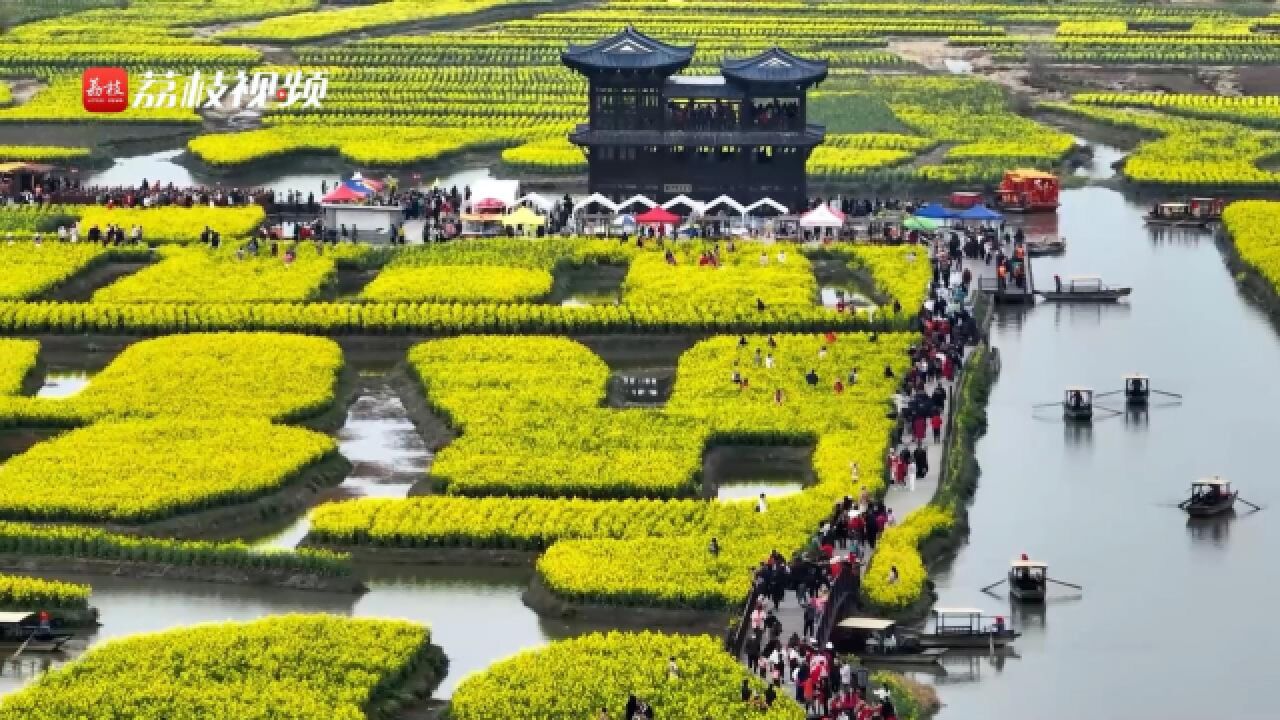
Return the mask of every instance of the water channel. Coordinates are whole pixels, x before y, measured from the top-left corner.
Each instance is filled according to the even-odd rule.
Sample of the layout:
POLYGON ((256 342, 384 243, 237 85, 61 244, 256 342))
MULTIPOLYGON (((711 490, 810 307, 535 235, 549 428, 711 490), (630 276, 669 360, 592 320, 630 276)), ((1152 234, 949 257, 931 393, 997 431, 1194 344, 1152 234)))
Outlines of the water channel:
MULTIPOLYGON (((944 720, 1008 717, 1060 718, 1176 716, 1272 717, 1270 638, 1269 612, 1280 602, 1280 585, 1269 570, 1271 549, 1280 547, 1280 528, 1267 511, 1194 524, 1175 506, 1196 477, 1219 473, 1235 482, 1244 498, 1274 508, 1280 496, 1263 452, 1280 389, 1269 376, 1280 364, 1280 339, 1265 317, 1239 295, 1210 234, 1153 232, 1143 226, 1141 208, 1110 189, 1089 187, 1064 192, 1058 228, 1069 244, 1064 257, 1036 260, 1036 282, 1047 286, 1053 275, 1100 274, 1106 282, 1135 288, 1127 304, 1105 307, 1040 305, 1031 311, 1008 309, 997 315, 991 338, 1001 354, 1002 370, 989 402, 989 432, 977 447, 982 476, 971 514, 972 537, 949 569, 938 576, 939 606, 976 607, 1008 616, 1025 634, 1001 669, 984 660, 974 684, 968 671, 939 678, 944 720), (1121 389, 1121 375, 1132 371, 1150 374, 1153 388, 1185 394, 1180 406, 1158 402, 1143 416, 1121 415, 1078 429, 1066 428, 1053 408, 1033 414, 1032 404, 1058 400, 1066 384, 1084 384, 1102 392, 1121 389), (1084 586, 1083 594, 1058 585, 1043 608, 1029 613, 1012 608, 1001 586, 995 598, 978 590, 1004 576, 1009 560, 1023 551, 1050 564, 1049 576, 1084 586)), ((1114 396, 1097 401, 1124 409, 1114 396)))

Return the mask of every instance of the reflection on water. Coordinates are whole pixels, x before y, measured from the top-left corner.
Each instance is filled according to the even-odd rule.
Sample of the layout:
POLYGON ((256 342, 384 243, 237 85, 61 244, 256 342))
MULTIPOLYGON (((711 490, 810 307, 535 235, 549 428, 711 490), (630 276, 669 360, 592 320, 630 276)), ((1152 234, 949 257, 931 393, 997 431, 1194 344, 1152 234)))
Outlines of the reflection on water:
POLYGON ((1232 524, 1236 518, 1236 511, 1232 509, 1226 512, 1216 516, 1200 518, 1196 517, 1188 517, 1186 523, 1187 533, 1194 543, 1201 544, 1208 544, 1218 547, 1225 546, 1232 524))
MULTIPOLYGON (((301 172, 288 172, 267 176, 261 176, 261 170, 221 175, 213 175, 189 168, 177 162, 185 152, 185 147, 117 158, 111 167, 88 176, 85 185, 120 186, 138 185, 145 178, 149 183, 172 184, 181 187, 196 185, 232 187, 258 187, 269 188, 279 192, 298 191, 304 194, 314 193, 318 199, 324 192, 323 187, 332 188, 341 173, 301 172)), ((428 186, 437 179, 446 188, 456 185, 460 189, 492 176, 488 167, 466 169, 437 177, 427 177, 417 174, 416 183, 428 186)), ((402 188, 415 184, 414 174, 406 173, 401 182, 402 188)), ((342 174, 347 176, 358 167, 351 164, 342 174)))
MULTIPOLYGON (((414 484, 423 478, 433 455, 410 420, 402 402, 384 377, 363 377, 369 388, 350 405, 345 423, 337 435, 340 453, 352 463, 352 470, 343 483, 322 493, 319 503, 361 497, 405 497, 414 484)), ((304 515, 283 529, 255 543, 275 547, 297 547, 309 530, 309 519, 304 515)))
POLYGON ((1280 524, 1246 519, 1224 525, 1191 528, 1175 504, 1193 479, 1216 472, 1232 479, 1265 507, 1280 490, 1268 452, 1257 445, 1280 403, 1280 388, 1259 369, 1280 367, 1280 340, 1263 314, 1242 301, 1214 243, 1154 243, 1141 218, 1146 208, 1105 187, 1065 190, 1058 223, 1070 246, 1064 257, 1036 258, 1038 278, 1089 270, 1135 288, 1125 310, 1106 309, 1087 321, 1040 306, 1014 321, 997 322, 990 333, 1003 365, 988 406, 989 433, 977 444, 982 477, 969 517, 972 535, 948 571, 936 577, 940 605, 979 607, 990 613, 1010 612, 1009 599, 982 594, 979 589, 1003 575, 1009 559, 1024 550, 1050 563, 1051 576, 1085 586, 1085 591, 1038 608, 1017 607, 1012 622, 1025 633, 1016 644, 1021 659, 980 683, 947 686, 940 720, 1034 716, 1048 720, 1067 720, 1090 714, 1106 717, 1198 716, 1273 717, 1270 688, 1274 631, 1265 620, 1280 600, 1280 580, 1267 570, 1280 543, 1280 524), (1028 406, 1058 397, 1071 382, 1109 390, 1137 367, 1152 376, 1154 385, 1183 393, 1183 406, 1151 410, 1146 424, 1100 419, 1087 428, 1063 428, 1033 419, 1028 406), (1188 657, 1207 660, 1195 665, 1196 683, 1186 683, 1188 657), (1198 625, 1207 608, 1221 608, 1229 598, 1229 611, 1211 612, 1210 626, 1198 625))
POLYGON ((582 307, 594 305, 618 305, 621 301, 621 297, 620 292, 585 293, 578 293, 565 298, 561 303, 562 306, 571 307, 582 307))
POLYGON ((92 376, 91 372, 72 370, 51 370, 46 374, 44 383, 37 393, 37 397, 50 398, 60 398, 67 397, 77 394, 88 385, 92 376))
POLYGON ((841 302, 859 308, 875 308, 875 303, 868 298, 851 287, 837 287, 825 286, 820 289, 821 304, 826 307, 835 307, 841 302))
POLYGON ((738 480, 720 483, 717 489, 717 500, 727 501, 757 498, 762 492, 768 498, 782 497, 800 492, 804 487, 802 482, 796 481, 791 482, 765 479, 756 481, 750 480, 738 480))
MULTIPOLYGON (((251 619, 291 612, 319 612, 360 616, 401 618, 431 624, 434 643, 442 646, 450 661, 449 672, 437 695, 447 698, 463 677, 521 649, 540 645, 552 638, 569 637, 591 629, 587 624, 544 623, 521 603, 520 594, 527 587, 529 571, 491 568, 441 568, 432 568, 430 579, 389 576, 369 580, 370 591, 363 595, 310 592, 197 583, 146 581, 100 576, 66 578, 93 585, 92 604, 100 609, 102 627, 74 641, 73 651, 48 656, 58 665, 80 655, 84 648, 116 637, 201 623, 251 619)), ((0 693, 11 692, 35 679, 31 673, 15 674, 6 666, 0 677, 0 693)))

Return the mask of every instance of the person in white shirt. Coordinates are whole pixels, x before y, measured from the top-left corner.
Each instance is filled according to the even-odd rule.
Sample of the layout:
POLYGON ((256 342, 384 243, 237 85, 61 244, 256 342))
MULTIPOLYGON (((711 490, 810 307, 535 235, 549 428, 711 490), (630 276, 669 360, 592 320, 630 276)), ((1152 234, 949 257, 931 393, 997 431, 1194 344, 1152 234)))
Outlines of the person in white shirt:
POLYGON ((764 493, 760 493, 756 505, 756 511, 762 513, 767 512, 767 506, 766 497, 764 493))

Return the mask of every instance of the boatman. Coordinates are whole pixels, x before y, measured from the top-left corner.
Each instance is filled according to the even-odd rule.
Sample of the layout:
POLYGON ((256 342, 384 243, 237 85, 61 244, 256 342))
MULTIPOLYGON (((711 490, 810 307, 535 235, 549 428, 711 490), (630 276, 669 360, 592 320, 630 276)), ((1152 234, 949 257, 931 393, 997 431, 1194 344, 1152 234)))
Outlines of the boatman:
POLYGON ((1056 274, 1054 275, 1055 291, 1061 294, 1062 288, 1060 275, 1056 274))

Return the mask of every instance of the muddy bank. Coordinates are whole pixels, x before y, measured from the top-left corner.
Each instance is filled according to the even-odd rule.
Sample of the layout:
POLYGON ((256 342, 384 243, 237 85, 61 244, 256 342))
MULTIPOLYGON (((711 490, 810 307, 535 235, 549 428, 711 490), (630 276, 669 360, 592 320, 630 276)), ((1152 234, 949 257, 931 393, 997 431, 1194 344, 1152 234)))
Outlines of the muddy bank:
POLYGON ((0 571, 37 575, 55 574, 100 575, 146 580, 174 580, 256 586, 266 586, 305 590, 352 593, 365 591, 365 587, 359 579, 351 576, 334 576, 294 569, 255 568, 215 566, 180 565, 156 562, 128 561, 0 553, 0 571))
POLYGON ((1273 284, 1256 269, 1242 258, 1229 234, 1225 230, 1216 238, 1216 243, 1222 253, 1225 264, 1232 274, 1235 283, 1240 294, 1264 313, 1276 329, 1280 332, 1280 293, 1273 284))
POLYGON ((558 597, 545 584, 540 576, 535 575, 528 589, 520 596, 526 606, 545 617, 580 620, 623 627, 700 630, 713 634, 722 632, 730 616, 725 611, 708 611, 689 609, 599 605, 571 602, 558 597))
POLYGON ((532 567, 542 552, 509 548, 479 548, 455 546, 405 547, 384 547, 373 545, 349 545, 318 542, 308 536, 299 546, 349 553, 358 564, 371 563, 390 565, 437 565, 515 567, 532 567))
POLYGON ((458 433, 449 425, 448 421, 436 413, 427 402, 425 390, 417 378, 415 371, 405 362, 400 364, 388 374, 389 385, 399 398, 405 409, 408 417, 431 452, 436 453, 455 439, 458 433))
POLYGON ((365 715, 372 720, 403 720, 409 717, 420 717, 424 711, 440 706, 438 702, 432 700, 432 695, 447 674, 449 662, 442 648, 431 643, 414 660, 412 668, 400 680, 376 695, 364 707, 365 715))
POLYGON ((89 302, 96 291, 137 272, 150 265, 151 261, 129 262, 109 261, 93 265, 64 282, 40 295, 37 300, 69 302, 89 302))

